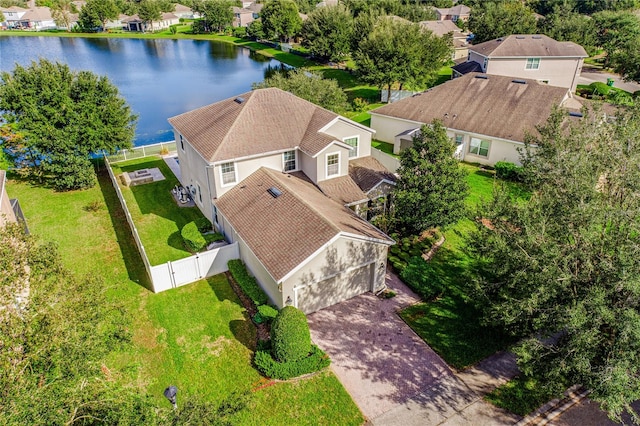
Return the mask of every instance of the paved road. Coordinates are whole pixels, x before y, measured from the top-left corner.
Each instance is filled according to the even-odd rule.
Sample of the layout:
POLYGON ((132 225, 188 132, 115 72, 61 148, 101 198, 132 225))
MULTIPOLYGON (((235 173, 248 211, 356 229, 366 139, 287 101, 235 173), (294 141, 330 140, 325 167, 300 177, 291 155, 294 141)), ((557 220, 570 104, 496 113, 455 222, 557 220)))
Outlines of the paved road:
POLYGON ((619 75, 610 73, 594 68, 584 66, 580 76, 578 79, 578 84, 590 84, 597 81, 606 83, 608 78, 613 78, 615 82, 613 86, 622 89, 631 93, 640 90, 640 84, 632 82, 624 82, 619 75))

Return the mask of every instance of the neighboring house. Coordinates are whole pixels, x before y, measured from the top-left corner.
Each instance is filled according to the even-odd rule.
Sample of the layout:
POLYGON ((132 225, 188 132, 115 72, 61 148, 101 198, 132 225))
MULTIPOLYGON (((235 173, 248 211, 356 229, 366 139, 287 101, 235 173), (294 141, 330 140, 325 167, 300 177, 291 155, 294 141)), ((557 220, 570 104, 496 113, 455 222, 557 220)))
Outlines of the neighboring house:
POLYGON ((121 21, 124 29, 135 32, 156 31, 163 30, 179 23, 179 17, 173 13, 167 12, 163 12, 159 21, 145 22, 136 14, 125 18, 121 21))
POLYGON ((419 22, 420 26, 429 30, 440 37, 442 37, 450 33, 453 40, 454 52, 452 59, 454 60, 468 57, 468 50, 469 46, 467 41, 469 34, 468 32, 463 32, 453 21, 445 20, 440 21, 423 21, 419 22))
POLYGON ((38 7, 34 6, 27 9, 11 6, 13 7, 0 9, 5 17, 2 26, 7 29, 20 29, 40 31, 41 30, 54 29, 57 27, 55 22, 48 7, 38 7))
POLYGON ((519 148, 523 147, 526 133, 536 134, 536 126, 545 123, 555 105, 559 105, 576 115, 583 105, 576 98, 572 98, 567 89, 539 83, 535 80, 515 79, 510 77, 471 73, 432 88, 427 91, 371 111, 371 127, 376 130, 376 139, 394 144, 394 153, 412 145, 412 138, 423 124, 430 123, 435 119, 441 120, 451 138, 457 146, 456 156, 461 160, 488 165, 492 165, 499 161, 508 161, 519 164, 519 148))
POLYGON ((193 12, 191 8, 181 4, 175 4, 175 10, 172 12, 179 18, 190 19, 194 19, 199 17, 199 14, 193 12))
POLYGON ((0 9, 4 17, 2 24, 3 29, 11 29, 22 28, 21 23, 21 18, 27 13, 28 9, 23 8, 16 6, 9 7, 0 9))
POLYGON ((578 78, 581 72, 584 58, 588 56, 584 48, 574 42, 559 42, 545 35, 511 35, 469 47, 469 53, 467 61, 458 64, 453 67, 453 74, 454 78, 469 72, 480 72, 517 78, 534 79, 555 86, 567 88, 573 93, 576 89, 578 78))
POLYGON ((259 14, 263 7, 263 4, 259 4, 254 2, 247 3, 245 2, 242 7, 233 7, 234 19, 232 25, 235 27, 244 27, 248 26, 252 22, 259 18, 259 14))
POLYGON ((367 291, 383 289, 387 247, 394 242, 360 217, 368 211, 368 206, 387 194, 396 178, 370 155, 373 130, 276 88, 255 90, 169 119, 175 134, 183 184, 191 189, 196 204, 230 242, 238 241, 241 257, 275 304, 281 307, 288 303, 309 313, 367 291))
POLYGON ((436 15, 436 19, 440 21, 447 20, 455 22, 459 20, 468 21, 470 14, 471 9, 467 6, 463 5, 457 5, 450 8, 434 8, 436 15))
POLYGON ((12 207, 12 203, 7 194, 5 188, 6 173, 4 170, 0 170, 0 226, 4 226, 6 222, 11 222, 16 223, 17 219, 12 207))

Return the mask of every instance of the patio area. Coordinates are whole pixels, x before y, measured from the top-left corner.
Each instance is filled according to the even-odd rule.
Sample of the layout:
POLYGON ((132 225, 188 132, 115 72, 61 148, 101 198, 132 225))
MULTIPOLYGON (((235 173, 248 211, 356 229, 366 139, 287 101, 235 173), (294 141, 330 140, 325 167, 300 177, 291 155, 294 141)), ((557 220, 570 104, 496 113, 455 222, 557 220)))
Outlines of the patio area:
POLYGON ((203 218, 202 214, 195 204, 190 204, 177 202, 172 191, 180 183, 165 160, 159 156, 152 156, 111 164, 113 171, 116 176, 127 173, 134 173, 140 170, 151 170, 156 169, 165 179, 151 181, 140 185, 126 186, 120 180, 119 185, 151 264, 156 265, 189 257, 191 254, 184 246, 180 230, 189 222, 203 218))

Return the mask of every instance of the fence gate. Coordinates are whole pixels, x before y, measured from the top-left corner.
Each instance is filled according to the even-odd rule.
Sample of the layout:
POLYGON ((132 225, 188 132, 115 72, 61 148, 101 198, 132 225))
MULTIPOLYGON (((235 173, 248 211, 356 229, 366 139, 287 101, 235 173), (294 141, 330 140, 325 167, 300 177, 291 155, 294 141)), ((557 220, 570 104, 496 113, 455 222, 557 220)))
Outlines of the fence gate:
POLYGON ((191 256, 191 257, 175 261, 169 262, 175 287, 177 287, 194 282, 202 278, 198 262, 197 256, 191 256))

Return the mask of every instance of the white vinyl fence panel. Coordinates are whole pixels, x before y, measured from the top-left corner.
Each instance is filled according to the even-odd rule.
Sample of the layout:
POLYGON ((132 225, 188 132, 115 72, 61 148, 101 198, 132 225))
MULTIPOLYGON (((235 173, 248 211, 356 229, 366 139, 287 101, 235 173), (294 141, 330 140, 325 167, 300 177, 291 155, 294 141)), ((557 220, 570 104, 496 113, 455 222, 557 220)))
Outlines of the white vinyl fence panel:
POLYGON ((385 166, 390 172, 395 173, 398 169, 400 167, 400 163, 399 159, 377 149, 372 147, 371 150, 371 156, 378 160, 381 164, 385 166))

